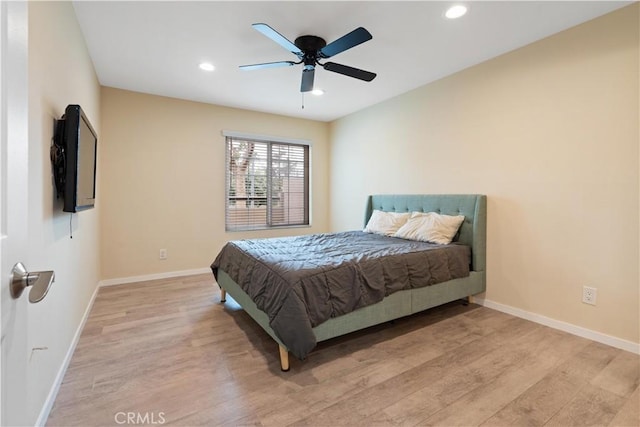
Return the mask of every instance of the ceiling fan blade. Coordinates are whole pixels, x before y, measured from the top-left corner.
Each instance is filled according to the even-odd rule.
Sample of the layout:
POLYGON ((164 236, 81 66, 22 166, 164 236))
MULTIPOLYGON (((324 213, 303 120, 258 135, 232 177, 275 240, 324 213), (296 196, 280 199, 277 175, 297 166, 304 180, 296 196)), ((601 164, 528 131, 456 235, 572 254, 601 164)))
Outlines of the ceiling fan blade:
POLYGON ((239 66, 240 69, 245 70, 263 69, 268 68, 272 68, 288 66, 292 66, 296 64, 295 62, 291 61, 280 61, 278 62, 261 63, 257 64, 243 65, 239 66))
POLYGON ((309 92, 313 90, 315 68, 311 68, 309 69, 304 69, 302 73, 301 89, 299 90, 302 92, 309 92))
POLYGON ((334 72, 369 82, 373 80, 377 75, 374 73, 344 65, 331 62, 328 62, 322 65, 326 70, 334 72))
POLYGON ((268 25, 263 23, 252 23, 253 28, 260 32, 292 53, 300 57, 304 56, 304 53, 293 43, 279 33, 268 25))
POLYGON ((353 47, 372 39, 372 35, 363 27, 360 27, 332 42, 320 49, 319 53, 322 58, 328 58, 338 54, 353 47))

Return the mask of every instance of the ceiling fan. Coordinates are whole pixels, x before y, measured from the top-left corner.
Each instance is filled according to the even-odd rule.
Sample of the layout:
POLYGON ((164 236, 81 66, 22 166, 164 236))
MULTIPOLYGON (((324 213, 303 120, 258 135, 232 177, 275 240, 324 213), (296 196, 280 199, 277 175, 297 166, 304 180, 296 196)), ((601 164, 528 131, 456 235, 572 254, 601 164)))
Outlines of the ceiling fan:
POLYGON ((253 28, 260 32, 298 57, 300 61, 282 61, 239 66, 244 70, 249 70, 297 65, 304 64, 300 92, 309 92, 313 89, 315 70, 316 65, 320 65, 326 70, 334 72, 369 82, 376 77, 375 73, 332 62, 321 63, 320 60, 329 58, 367 41, 372 39, 372 35, 364 28, 360 27, 332 42, 327 44, 325 40, 317 36, 305 35, 296 38, 294 44, 268 25, 263 23, 254 23, 253 28))

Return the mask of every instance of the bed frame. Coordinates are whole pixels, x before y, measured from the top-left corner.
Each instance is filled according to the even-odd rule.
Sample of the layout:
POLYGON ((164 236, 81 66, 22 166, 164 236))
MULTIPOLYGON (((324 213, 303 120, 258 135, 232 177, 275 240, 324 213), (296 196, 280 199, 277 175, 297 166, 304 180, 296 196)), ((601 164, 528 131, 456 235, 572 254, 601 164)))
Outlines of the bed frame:
MULTIPOLYGON (((374 209, 393 212, 435 212, 448 215, 464 215, 465 219, 453 241, 471 246, 471 269, 470 276, 425 287, 396 292, 375 304, 329 320, 313 328, 316 339, 319 342, 412 314, 459 299, 466 298, 470 301, 472 296, 486 291, 486 196, 482 195, 373 195, 368 197, 365 214, 366 225, 374 209)), ((288 350, 278 338, 270 326, 267 315, 261 311, 245 292, 223 270, 219 270, 217 281, 221 289, 221 302, 225 302, 227 293, 279 344, 281 369, 285 371, 289 370, 288 350)))

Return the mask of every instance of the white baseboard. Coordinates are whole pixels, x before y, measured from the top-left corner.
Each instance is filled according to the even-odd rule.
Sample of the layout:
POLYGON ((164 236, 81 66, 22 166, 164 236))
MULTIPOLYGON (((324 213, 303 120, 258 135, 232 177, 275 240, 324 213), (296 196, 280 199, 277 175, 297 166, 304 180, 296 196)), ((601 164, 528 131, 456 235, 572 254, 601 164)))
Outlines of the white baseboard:
POLYGON ((212 272, 210 268, 201 268, 197 269, 185 270, 145 275, 133 276, 120 278, 108 279, 100 281, 99 286, 110 286, 131 283, 147 281, 170 278, 185 276, 204 274, 212 272))
POLYGON ((540 324, 604 344, 640 355, 640 344, 605 334, 565 322, 557 320, 538 314, 526 311, 521 309, 506 305, 489 300, 475 297, 474 302, 480 305, 540 324))
POLYGON ((76 330, 75 334, 55 378, 54 382, 49 392, 35 424, 37 426, 44 426, 49 416, 63 380, 66 372, 78 343, 83 330, 92 308, 100 286, 96 286, 79 325, 76 330))

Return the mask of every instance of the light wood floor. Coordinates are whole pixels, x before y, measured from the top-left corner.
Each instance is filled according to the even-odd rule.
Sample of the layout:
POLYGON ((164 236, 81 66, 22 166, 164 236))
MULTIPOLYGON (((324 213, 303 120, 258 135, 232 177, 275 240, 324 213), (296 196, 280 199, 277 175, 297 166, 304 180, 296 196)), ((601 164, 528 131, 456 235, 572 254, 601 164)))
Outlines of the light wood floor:
POLYGON ((640 426, 640 361, 639 356, 475 305, 465 307, 456 303, 320 344, 304 363, 292 357, 290 372, 280 372, 277 345, 229 297, 226 304, 219 303, 220 294, 210 274, 190 277, 101 288, 47 422, 49 426, 129 425, 133 424, 261 426, 306 425, 321 426, 442 425, 529 426, 542 425, 565 426, 640 426))

